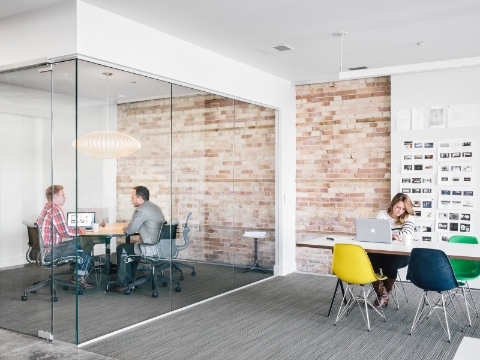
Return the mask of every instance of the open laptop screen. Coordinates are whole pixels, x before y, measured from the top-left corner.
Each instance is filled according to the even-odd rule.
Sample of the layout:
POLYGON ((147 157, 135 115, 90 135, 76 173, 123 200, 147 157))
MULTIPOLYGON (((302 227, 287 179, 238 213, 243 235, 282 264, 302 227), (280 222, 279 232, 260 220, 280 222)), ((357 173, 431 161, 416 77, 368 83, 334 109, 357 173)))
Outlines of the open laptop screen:
POLYGON ((78 222, 78 227, 83 227, 87 229, 91 229, 92 228, 94 223, 95 223, 95 212, 77 212, 79 213, 72 212, 68 212, 67 215, 67 226, 70 228, 75 228, 78 222))
POLYGON ((371 242, 380 243, 392 243, 392 235, 391 224, 390 220, 386 219, 370 219, 359 218, 355 219, 356 231, 356 240, 359 241, 371 242))

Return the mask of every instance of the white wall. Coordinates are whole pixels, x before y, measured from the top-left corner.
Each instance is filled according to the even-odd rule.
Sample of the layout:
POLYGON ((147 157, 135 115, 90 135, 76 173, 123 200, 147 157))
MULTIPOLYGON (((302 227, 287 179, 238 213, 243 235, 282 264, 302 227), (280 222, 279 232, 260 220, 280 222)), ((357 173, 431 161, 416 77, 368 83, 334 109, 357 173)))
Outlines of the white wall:
POLYGON ((72 1, 22 15, 0 20, 0 32, 5 31, 12 34, 12 38, 0 40, 0 66, 12 63, 45 57, 52 59, 75 53, 92 60, 161 79, 169 80, 177 84, 205 90, 242 100, 279 109, 278 127, 277 176, 278 187, 277 202, 279 232, 277 238, 279 242, 278 254, 279 258, 275 271, 278 275, 295 271, 295 89, 289 82, 155 30, 76 0, 76 9, 71 7, 72 1))

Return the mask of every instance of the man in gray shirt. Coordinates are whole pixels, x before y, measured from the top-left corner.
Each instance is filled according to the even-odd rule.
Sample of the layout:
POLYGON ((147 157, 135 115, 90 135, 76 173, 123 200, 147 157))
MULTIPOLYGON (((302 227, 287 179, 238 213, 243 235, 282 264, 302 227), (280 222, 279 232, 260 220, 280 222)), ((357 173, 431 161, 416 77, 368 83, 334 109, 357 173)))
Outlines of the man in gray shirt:
POLYGON ((122 292, 128 289, 128 284, 133 283, 138 263, 137 261, 125 262, 125 258, 129 255, 153 255, 148 253, 155 250, 150 247, 143 245, 157 242, 165 218, 163 213, 159 206, 149 201, 149 190, 143 186, 138 186, 133 188, 131 195, 131 201, 135 209, 132 219, 130 223, 125 224, 124 229, 125 234, 130 235, 139 232, 142 242, 140 243, 126 243, 117 247, 117 270, 118 278, 117 283, 109 287, 109 291, 122 292))

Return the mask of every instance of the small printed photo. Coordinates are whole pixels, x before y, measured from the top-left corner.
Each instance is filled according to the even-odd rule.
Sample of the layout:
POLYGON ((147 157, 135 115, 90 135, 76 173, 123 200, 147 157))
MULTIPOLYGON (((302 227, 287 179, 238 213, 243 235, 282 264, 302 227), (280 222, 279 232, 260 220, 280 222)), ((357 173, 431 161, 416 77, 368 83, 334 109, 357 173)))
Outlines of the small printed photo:
POLYGON ((446 219, 448 218, 448 214, 446 213, 439 213, 438 216, 439 219, 446 219))
POLYGON ((412 191, 412 193, 421 193, 421 189, 419 188, 413 188, 412 191))
POLYGON ((462 205, 460 204, 463 202, 460 201, 452 201, 452 204, 456 206, 462 205))
POLYGON ((442 166, 441 169, 441 171, 449 171, 449 167, 447 166, 442 166))
POLYGON ((441 241, 444 242, 448 242, 450 237, 445 235, 442 235, 441 237, 441 241))
POLYGON ((464 166, 463 169, 464 172, 471 172, 472 170, 472 166, 466 165, 468 166, 464 166))
POLYGON ((422 155, 414 155, 414 159, 417 160, 421 160, 422 159, 422 155))
POLYGON ((463 191, 463 196, 473 196, 473 191, 463 191))
POLYGON ((412 178, 412 183, 417 184, 421 183, 421 178, 412 178))
POLYGON ((431 237, 429 237, 423 236, 422 239, 422 241, 426 241, 431 242, 431 237))
POLYGON ((457 158, 461 156, 460 152, 453 152, 455 153, 451 153, 451 157, 453 158, 457 158))
POLYGON ((404 149, 412 149, 412 142, 410 141, 405 141, 404 144, 404 149))
POLYGON ((471 178, 469 177, 464 177, 464 182, 470 182, 471 180, 471 178))
POLYGON ((473 207, 473 203, 470 201, 464 201, 463 203, 463 207, 473 207))
POLYGON ((427 148, 433 148, 434 144, 433 142, 428 142, 424 144, 424 147, 427 148))
POLYGON ((461 216, 460 220, 465 221, 470 221, 470 214, 466 214, 462 213, 461 216))
POLYGON ((433 170, 433 165, 425 165, 425 170, 433 170))
POLYGON ((421 217, 422 216, 422 212, 420 211, 414 211, 414 216, 417 217, 421 217))
POLYGON ((423 188, 422 191, 422 193, 431 193, 432 192, 430 188, 423 188))
POLYGON ((459 228, 458 223, 450 223, 449 230, 452 231, 459 231, 459 228))
POLYGON ((472 157, 472 152, 463 152, 462 155, 462 157, 472 157))
POLYGON ((438 229, 441 230, 447 230, 448 228, 448 223, 438 223, 438 229))
POLYGON ((450 201, 446 200, 441 200, 441 204, 444 205, 450 205, 450 201))
POLYGON ((432 218, 432 212, 426 212, 426 217, 428 218, 432 218))
POLYGON ((449 158, 450 154, 448 153, 440 153, 440 158, 449 158))
POLYGON ((410 193, 410 188, 402 188, 402 193, 406 194, 410 193))
POLYGON ((411 171, 412 169, 412 165, 404 165, 404 170, 411 171))
POLYGON ((453 190, 452 193, 452 195, 458 196, 462 194, 462 192, 461 191, 457 191, 453 190))
POLYGON ((432 179, 430 178, 423 178, 422 181, 422 183, 432 183, 432 179))
POLYGON ((423 170, 423 165, 421 164, 415 164, 414 166, 414 170, 419 171, 423 170))
POLYGON ((402 183, 411 183, 411 179, 409 178, 402 178, 402 183))
POLYGON ((439 108, 441 109, 430 109, 430 114, 429 119, 430 125, 436 126, 440 126, 443 125, 443 108, 439 108))
POLYGON ((428 160, 432 160, 433 159, 433 155, 425 155, 425 157, 424 158, 428 160))
POLYGON ((421 201, 413 201, 413 207, 421 207, 421 201))
POLYGON ((423 144, 421 143, 414 143, 414 148, 423 148, 423 144))
POLYGON ((457 213, 450 213, 449 215, 449 219, 452 220, 459 220, 459 214, 457 213))
POLYGON ((405 155, 404 158, 404 160, 412 160, 412 155, 405 155))
POLYGON ((432 201, 423 201, 423 208, 432 208, 432 201))
POLYGON ((441 181, 444 182, 448 182, 448 180, 449 182, 448 177, 441 177, 441 181))
POLYGON ((449 190, 441 190, 441 195, 451 195, 451 191, 449 190))
POLYGON ((470 232, 470 224, 465 224, 461 223, 460 226, 460 232, 470 232))
POLYGON ((464 142, 463 141, 462 146, 471 146, 471 142, 464 142))
POLYGON ((438 146, 443 147, 448 147, 451 145, 448 143, 440 143, 440 145, 438 146))
POLYGON ((452 180, 454 182, 459 182, 460 180, 460 178, 458 177, 453 177, 452 180))
POLYGON ((414 232, 421 232, 421 226, 415 226, 414 228, 414 232))
POLYGON ((431 232, 431 230, 432 230, 430 226, 422 226, 422 232, 431 232))
POLYGON ((452 166, 451 169, 451 171, 461 171, 461 166, 452 166))

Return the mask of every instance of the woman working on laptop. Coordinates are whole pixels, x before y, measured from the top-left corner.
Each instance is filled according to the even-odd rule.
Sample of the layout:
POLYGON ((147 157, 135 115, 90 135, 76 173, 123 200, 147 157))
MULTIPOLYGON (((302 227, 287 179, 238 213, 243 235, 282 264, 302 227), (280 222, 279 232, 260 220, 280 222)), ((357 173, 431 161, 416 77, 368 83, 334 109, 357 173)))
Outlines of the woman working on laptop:
MULTIPOLYGON (((380 268, 382 269, 382 273, 389 278, 383 281, 380 280, 373 283, 373 286, 377 295, 377 299, 374 303, 375 308, 388 305, 389 299, 389 295, 392 291, 397 275, 397 270, 409 264, 409 256, 380 254, 376 253, 368 253, 369 258, 376 273, 380 273, 380 268)), ((394 196, 388 209, 380 211, 375 218, 380 219, 387 219, 391 221, 392 239, 398 241, 403 241, 402 236, 408 235, 411 236, 414 230, 414 213, 412 201, 407 194, 399 193, 394 196)))

